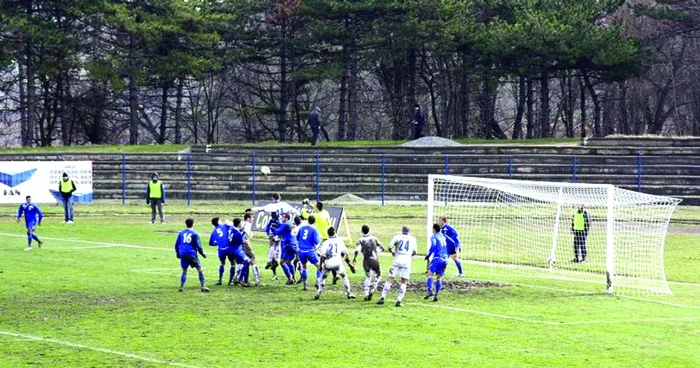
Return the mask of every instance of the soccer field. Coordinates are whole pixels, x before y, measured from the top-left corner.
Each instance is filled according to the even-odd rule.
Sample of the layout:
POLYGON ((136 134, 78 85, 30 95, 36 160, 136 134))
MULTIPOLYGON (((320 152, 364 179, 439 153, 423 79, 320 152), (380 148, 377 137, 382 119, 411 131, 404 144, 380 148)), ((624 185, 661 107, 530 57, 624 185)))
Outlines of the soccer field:
MULTIPOLYGON (((44 205, 45 223, 36 232, 45 241, 43 248, 27 252, 24 224, 13 223, 16 206, 0 206, 5 215, 0 228, 0 367, 160 367, 324 366, 345 367, 384 366, 424 367, 481 366, 582 366, 687 367, 700 365, 700 230, 697 225, 683 225, 680 220, 700 220, 700 209, 682 208, 675 214, 666 243, 666 269, 674 295, 606 295, 604 286, 511 275, 494 275, 489 267, 466 262, 467 280, 503 282, 499 287, 478 287, 463 291, 445 290, 439 302, 423 301, 423 291, 408 291, 403 309, 394 307, 396 287, 383 307, 362 300, 362 272, 350 276, 356 300, 346 300, 341 284, 328 286, 320 301, 313 300, 313 291, 303 292, 300 286, 284 287, 283 280, 270 281, 270 272, 261 268, 264 288, 214 286, 219 265, 215 248, 204 246, 209 257, 202 260, 211 293, 200 293, 195 272, 190 272, 184 293, 178 293, 180 270, 172 245, 187 216, 196 219, 195 229, 208 241, 211 216, 231 217, 250 205, 246 203, 197 204, 191 207, 169 204, 167 225, 149 225, 149 209, 144 206, 103 204, 78 206, 75 225, 63 225, 61 207, 44 205)), ((404 223, 410 226, 421 244, 418 252, 425 252, 425 206, 390 206, 346 205, 354 240, 366 222, 386 245, 404 223)), ((424 260, 416 256, 411 277, 416 286, 424 285, 424 260)), ((265 260, 268 250, 260 235, 253 242, 259 264, 265 260)), ((389 271, 390 255, 381 257, 384 275, 389 271)), ((450 262, 447 280, 455 281, 456 267, 450 262)))

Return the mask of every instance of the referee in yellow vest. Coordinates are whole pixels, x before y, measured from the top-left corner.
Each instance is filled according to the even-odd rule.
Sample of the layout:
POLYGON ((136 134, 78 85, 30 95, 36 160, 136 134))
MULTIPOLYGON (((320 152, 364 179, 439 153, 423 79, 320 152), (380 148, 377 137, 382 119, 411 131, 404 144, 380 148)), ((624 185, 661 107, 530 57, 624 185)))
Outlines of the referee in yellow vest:
POLYGON ((64 223, 71 224, 75 223, 74 222, 73 194, 77 189, 73 180, 69 178, 68 174, 64 172, 62 175, 62 179, 59 183, 59 191, 61 195, 63 200, 64 212, 64 223))
POLYGON ((575 263, 583 263, 587 262, 587 253, 586 240, 590 225, 590 220, 588 214, 584 209, 583 204, 579 204, 577 211, 573 214, 571 229, 574 236, 574 252, 575 256, 572 262, 575 263))
POLYGON ((147 204, 150 204, 152 212, 151 215, 151 224, 155 223, 156 213, 157 208, 160 219, 161 224, 165 224, 165 220, 163 210, 163 206, 165 203, 166 195, 164 185, 159 179, 158 173, 154 172, 151 176, 152 180, 148 182, 146 196, 146 200, 147 204))

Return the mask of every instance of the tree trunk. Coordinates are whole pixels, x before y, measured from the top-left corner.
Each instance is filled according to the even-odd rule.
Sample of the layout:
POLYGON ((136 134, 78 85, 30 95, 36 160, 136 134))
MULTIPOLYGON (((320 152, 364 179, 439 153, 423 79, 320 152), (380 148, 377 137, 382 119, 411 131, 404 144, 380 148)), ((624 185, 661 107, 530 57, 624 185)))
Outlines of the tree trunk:
MULTIPOLYGON (((34 139, 36 111, 36 79, 34 61, 34 49, 32 40, 28 39, 26 43, 26 82, 27 86, 26 107, 26 135, 22 145, 25 147, 30 147, 34 145, 34 139)), ((32 6, 33 1, 27 1, 27 12, 29 17, 31 16, 33 4, 32 6)))
POLYGON ((175 123, 174 130, 175 128, 175 144, 182 144, 181 130, 182 108, 183 98, 184 82, 184 78, 180 77, 178 80, 176 95, 175 123))
POLYGON ((59 111, 60 119, 60 123, 62 143, 65 146, 71 146, 71 141, 70 128, 68 127, 68 123, 66 117, 66 99, 67 95, 66 90, 69 84, 65 77, 65 73, 63 70, 58 73, 57 93, 60 103, 59 111))
POLYGON ((462 60, 460 73, 459 100, 459 124, 460 137, 468 137, 470 133, 471 128, 469 112, 470 108, 470 85, 468 67, 469 59, 467 51, 462 51, 462 60))
POLYGON ((340 84, 339 97, 339 108, 338 125, 338 129, 336 137, 337 140, 345 140, 347 135, 346 117, 347 99, 347 89, 349 69, 349 58, 347 54, 348 52, 348 46, 346 43, 343 50, 344 60, 343 67, 340 84))
POLYGON ((594 105, 594 112, 593 131, 594 137, 599 138, 603 137, 603 133, 601 125, 601 103, 593 85, 592 84, 589 77, 585 71, 582 71, 583 76, 586 88, 587 88, 591 96, 592 101, 594 105))
POLYGON ((349 58, 350 64, 348 94, 348 110, 349 120, 347 136, 348 140, 355 140, 357 136, 358 125, 357 106, 358 75, 358 57, 356 47, 356 40, 351 37, 349 48, 349 58))
POLYGON ((138 88, 136 80, 136 75, 138 67, 138 63, 136 59, 137 46, 136 41, 136 37, 133 33, 129 33, 129 83, 128 87, 129 93, 129 99, 130 133, 129 144, 135 145, 139 143, 139 103, 138 88))
POLYGON ((540 101, 541 105, 540 126, 540 137, 546 138, 551 136, 550 129, 550 116, 551 112, 550 103, 549 76, 549 74, 546 70, 541 73, 541 78, 540 101))
POLYGON ((618 101, 619 108, 618 133, 621 134, 628 135, 630 131, 629 126, 628 110, 627 101, 627 86, 626 82, 618 82, 618 89, 619 103, 618 101))
POLYGON ((523 119, 527 97, 526 82, 526 77, 522 75, 519 78, 518 95, 518 99, 516 109, 516 114, 515 121, 513 126, 512 139, 514 140, 521 139, 523 135, 522 126, 523 119))
POLYGON ((527 78, 526 89, 527 87, 527 94, 526 98, 527 102, 527 112, 526 139, 534 139, 534 117, 533 82, 531 78, 527 78))
POLYGON ((581 93, 580 101, 581 119, 580 128, 581 138, 587 138, 586 126, 587 114, 585 84, 582 77, 579 81, 580 83, 580 95, 581 93))
POLYGON ((161 110, 159 127, 158 144, 164 144, 166 140, 167 117, 168 107, 168 100, 169 82, 165 82, 162 87, 161 104, 161 110))
POLYGON ((287 108, 289 99, 288 94, 287 67, 288 60, 287 43, 286 20, 282 20, 280 51, 280 96, 278 116, 278 141, 284 144, 286 136, 287 114, 287 108))
POLYGON ((26 94, 26 69, 24 60, 20 60, 18 63, 19 81, 18 79, 19 89, 19 100, 20 122, 20 141, 23 146, 26 141, 27 137, 27 117, 26 94))

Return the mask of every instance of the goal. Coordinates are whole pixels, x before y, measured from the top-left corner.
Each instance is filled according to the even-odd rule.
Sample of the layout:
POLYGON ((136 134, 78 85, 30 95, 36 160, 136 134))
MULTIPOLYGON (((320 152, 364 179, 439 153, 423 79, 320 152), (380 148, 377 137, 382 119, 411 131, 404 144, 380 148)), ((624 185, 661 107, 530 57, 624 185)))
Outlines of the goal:
POLYGON ((604 184, 580 184, 430 175, 428 186, 428 207, 427 222, 428 238, 432 233, 432 224, 443 216, 458 232, 462 247, 460 256, 468 261, 487 265, 494 271, 601 284, 612 294, 613 289, 649 293, 671 294, 665 275, 664 262, 664 244, 669 220, 680 199, 639 193, 604 184), (585 214, 582 218, 574 215, 582 204, 585 214))

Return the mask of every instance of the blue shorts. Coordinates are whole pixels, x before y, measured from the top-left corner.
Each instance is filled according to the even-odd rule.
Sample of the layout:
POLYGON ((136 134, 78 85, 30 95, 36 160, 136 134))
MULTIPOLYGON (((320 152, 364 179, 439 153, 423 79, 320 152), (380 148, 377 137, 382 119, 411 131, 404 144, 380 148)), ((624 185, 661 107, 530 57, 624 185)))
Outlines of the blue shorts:
POLYGON ((293 261, 295 258, 297 252, 296 251, 293 247, 289 246, 285 246, 284 248, 283 246, 281 258, 284 261, 293 261))
POLYGON ((223 264, 227 259, 231 262, 235 261, 234 260, 233 255, 230 251, 230 248, 219 248, 218 251, 218 255, 219 259, 223 264))
POLYGON ((29 222, 25 224, 28 231, 34 231, 36 229, 37 223, 35 222, 29 222))
POLYGON ((441 276, 443 276, 445 272, 447 265, 448 264, 446 260, 439 258, 434 258, 431 262, 429 266, 429 271, 434 274, 441 276))
POLYGON ((198 255, 186 254, 181 256, 180 261, 181 267, 182 269, 186 269, 190 267, 192 268, 196 268, 201 267, 201 264, 197 256, 198 255))
POLYGON ((451 256, 458 253, 460 249, 460 247, 458 243, 456 246, 453 246, 447 245, 447 254, 451 256))
POLYGON ((297 254, 299 254, 299 261, 304 265, 308 262, 309 262, 315 265, 319 263, 319 261, 315 251, 311 250, 313 251, 301 251, 297 254))
POLYGON ((245 254, 243 247, 239 246, 234 248, 229 248, 229 251, 230 255, 237 264, 242 264, 251 262, 250 261, 249 257, 245 254))

